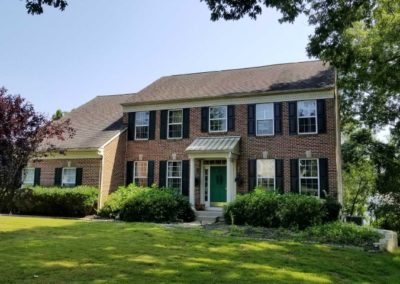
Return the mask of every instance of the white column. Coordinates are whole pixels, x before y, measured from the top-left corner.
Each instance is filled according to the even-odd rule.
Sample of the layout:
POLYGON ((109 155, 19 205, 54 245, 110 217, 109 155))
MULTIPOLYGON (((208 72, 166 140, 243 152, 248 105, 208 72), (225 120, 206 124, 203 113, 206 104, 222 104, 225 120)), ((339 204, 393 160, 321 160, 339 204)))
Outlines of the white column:
POLYGON ((232 159, 231 158, 227 158, 227 202, 233 201, 232 200, 232 191, 234 190, 233 186, 234 182, 233 171, 232 159))
POLYGON ((195 204, 195 160, 194 158, 190 158, 190 174, 189 191, 189 200, 192 206, 196 205, 195 204))

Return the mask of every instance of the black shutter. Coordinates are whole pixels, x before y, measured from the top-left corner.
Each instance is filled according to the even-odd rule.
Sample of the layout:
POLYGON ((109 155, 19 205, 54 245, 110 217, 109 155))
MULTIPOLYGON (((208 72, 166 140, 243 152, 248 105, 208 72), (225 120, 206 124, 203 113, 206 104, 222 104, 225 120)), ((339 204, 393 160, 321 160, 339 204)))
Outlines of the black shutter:
POLYGON ((189 138, 190 128, 190 110, 189 108, 185 108, 184 110, 183 108, 183 138, 189 138))
POLYGON ((288 103, 289 115, 289 134, 294 135, 292 134, 297 134, 297 102, 290 102, 288 103))
POLYGON ((249 159, 248 162, 248 190, 249 192, 254 191, 255 188, 257 184, 256 179, 257 174, 256 161, 258 160, 253 159, 249 159))
POLYGON ((159 164, 159 187, 166 187, 166 175, 167 165, 167 161, 160 161, 159 164))
POLYGON ((329 193, 329 189, 328 172, 328 159, 326 158, 320 158, 319 161, 319 165, 320 193, 321 198, 326 198, 329 193))
POLYGON ((168 121, 168 110, 162 110, 160 113, 160 139, 167 139, 167 135, 168 121))
POLYGON ((235 107, 234 105, 230 105, 226 108, 228 109, 228 131, 235 131, 235 107))
POLYGON ((34 173, 34 186, 36 186, 40 185, 41 172, 41 168, 35 168, 34 173))
POLYGON ((291 185, 291 192, 294 193, 298 194, 299 192, 299 163, 298 159, 291 159, 290 162, 290 167, 291 185))
POLYGON ((282 195, 284 192, 284 160, 282 159, 276 159, 275 162, 275 177, 276 179, 275 184, 277 192, 281 193, 282 195))
POLYGON ((83 169, 81 168, 76 168, 76 177, 75 186, 79 186, 82 185, 83 169))
POLYGON ((55 186, 61 186, 62 178, 62 168, 55 168, 54 183, 55 186))
POLYGON ((134 140, 135 134, 135 112, 129 112, 128 115, 128 140, 134 140))
POLYGON ((156 111, 150 111, 149 114, 149 140, 154 140, 155 138, 156 120, 156 111))
POLYGON ((250 136, 254 136, 256 133, 255 126, 256 128, 256 106, 255 104, 252 104, 248 105, 248 135, 250 136))
POLYGON ((148 175, 147 184, 150 188, 154 182, 154 162, 153 160, 149 160, 148 163, 148 175))
POLYGON ((126 186, 132 183, 133 183, 133 170, 134 162, 132 161, 127 161, 126 168, 126 179, 125 184, 126 186))
POLYGON ((324 99, 320 99, 318 100, 317 101, 317 119, 318 129, 318 133, 326 133, 326 106, 325 101, 324 99))
POLYGON ((209 107, 202 107, 201 110, 201 132, 208 132, 209 125, 209 107))
POLYGON ((280 134, 282 134, 282 103, 274 103, 274 129, 275 135, 280 134))
POLYGON ((189 181, 190 177, 189 160, 183 160, 182 163, 182 195, 187 196, 189 196, 189 181))

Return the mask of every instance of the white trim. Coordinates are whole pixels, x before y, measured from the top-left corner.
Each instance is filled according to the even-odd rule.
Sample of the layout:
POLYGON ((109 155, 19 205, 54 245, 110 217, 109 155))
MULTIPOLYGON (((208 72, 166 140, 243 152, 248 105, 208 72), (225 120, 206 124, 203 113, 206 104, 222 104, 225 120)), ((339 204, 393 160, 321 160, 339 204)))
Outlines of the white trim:
POLYGON ((177 102, 150 102, 146 104, 123 105, 123 111, 125 112, 148 111, 181 108, 188 108, 216 106, 251 104, 279 102, 284 102, 304 100, 329 99, 334 99, 334 87, 330 90, 327 90, 303 92, 273 94, 269 93, 261 93, 258 95, 250 95, 243 97, 234 96, 234 95, 221 98, 220 97, 214 98, 209 98, 202 100, 191 101, 190 99, 177 102))
POLYGON ((319 167, 319 159, 317 158, 300 158, 302 159, 298 159, 298 167, 299 185, 299 194, 301 194, 301 179, 315 179, 315 177, 301 177, 300 172, 300 161, 303 160, 316 160, 317 162, 317 172, 318 190, 318 196, 320 199, 320 184, 319 167))
MULTIPOLYGON (((255 120, 256 136, 261 136, 259 137, 266 136, 274 136, 275 134, 275 108, 274 103, 258 103, 260 104, 256 104, 255 115, 255 120), (262 105, 268 105, 266 104, 271 104, 272 106, 272 133, 270 134, 259 134, 258 131, 258 120, 263 121, 267 120, 265 119, 257 119, 257 106, 262 105)), ((269 120, 271 119, 266 119, 269 120)))
POLYGON ((183 109, 179 108, 180 109, 170 109, 168 110, 167 119, 167 139, 171 140, 182 139, 183 137, 183 109), (182 115, 182 119, 181 123, 170 123, 169 120, 169 116, 171 111, 181 111, 182 115), (181 133, 180 137, 169 137, 169 126, 171 125, 181 125, 181 133))
POLYGON ((180 185, 180 192, 182 195, 182 185, 183 179, 182 181, 183 164, 182 160, 168 160, 166 164, 166 186, 168 189, 168 178, 175 179, 179 179, 181 180, 180 185), (171 162, 180 162, 181 166, 180 167, 180 177, 170 177, 168 176, 169 172, 169 168, 168 163, 170 163, 171 162))
POLYGON ((208 132, 211 133, 220 133, 227 132, 228 130, 228 107, 226 106, 210 106, 208 110, 209 114, 208 121, 208 132), (211 113, 210 109, 213 108, 220 108, 218 107, 225 108, 225 112, 226 116, 225 118, 220 118, 214 119, 216 118, 211 119, 211 113), (211 120, 216 121, 225 121, 225 129, 221 130, 211 130, 211 120))
POLYGON ((316 99, 314 100, 304 100, 298 101, 296 105, 297 109, 296 108, 297 126, 297 134, 300 135, 314 134, 318 134, 318 116, 317 112, 318 108, 317 105, 317 101, 316 99), (315 116, 300 117, 303 118, 313 118, 315 117, 316 124, 316 128, 315 132, 299 132, 299 118, 300 120, 299 113, 299 102, 304 102, 307 101, 314 101, 315 103, 315 116))
POLYGON ((69 159, 67 160, 80 159, 100 159, 102 155, 100 149, 89 149, 87 150, 81 150, 77 151, 71 150, 67 150, 65 154, 55 153, 56 152, 50 153, 46 153, 50 156, 35 157, 30 160, 55 160, 59 159, 62 160, 69 159))
POLYGON ((97 149, 102 149, 112 142, 115 138, 119 136, 127 130, 129 128, 125 128, 123 129, 118 133, 111 138, 101 146, 97 149))
POLYGON ((142 141, 149 140, 150 122, 150 111, 139 111, 135 113, 135 121, 134 136, 134 140, 137 141, 142 141), (146 125, 137 125, 136 121, 138 112, 139 113, 147 113, 148 115, 148 124, 146 125), (139 127, 146 127, 146 126, 148 127, 147 134, 147 138, 137 138, 136 135, 137 133, 136 128, 139 127))

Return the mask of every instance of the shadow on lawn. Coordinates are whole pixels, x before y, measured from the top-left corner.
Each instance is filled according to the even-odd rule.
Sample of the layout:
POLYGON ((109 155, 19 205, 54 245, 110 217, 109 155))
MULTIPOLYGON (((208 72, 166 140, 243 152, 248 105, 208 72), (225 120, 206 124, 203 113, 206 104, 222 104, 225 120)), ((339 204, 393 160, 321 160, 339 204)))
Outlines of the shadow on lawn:
POLYGON ((267 281, 278 283, 306 282, 311 283, 360 282, 391 283, 400 278, 400 261, 397 255, 367 253, 355 250, 285 242, 269 242, 236 238, 211 236, 200 230, 168 228, 162 226, 149 224, 133 224, 114 222, 90 222, 74 221, 58 227, 35 227, 0 233, 0 266, 4 272, 0 273, 0 283, 21 281, 56 282, 84 281, 89 282, 134 282, 138 283, 171 282, 248 282, 257 283, 267 281))

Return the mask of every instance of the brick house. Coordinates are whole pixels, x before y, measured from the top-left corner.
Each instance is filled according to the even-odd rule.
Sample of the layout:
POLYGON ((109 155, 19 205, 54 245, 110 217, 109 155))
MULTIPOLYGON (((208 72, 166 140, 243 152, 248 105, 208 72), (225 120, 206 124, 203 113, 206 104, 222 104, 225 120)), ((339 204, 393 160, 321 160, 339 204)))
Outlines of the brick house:
POLYGON ((55 183, 61 185, 75 172, 75 183, 97 185, 100 189, 99 207, 103 204, 109 194, 119 185, 133 183, 177 188, 195 207, 215 208, 233 200, 237 194, 249 192, 258 186, 283 193, 288 192, 314 195, 322 198, 329 195, 342 201, 339 117, 335 70, 319 60, 249 68, 169 76, 160 78, 136 94, 98 97, 69 114, 77 133, 74 139, 60 143, 60 148, 68 149, 66 156, 49 157, 38 163, 29 163, 31 168, 41 168, 42 175, 41 184, 48 185, 55 183))

